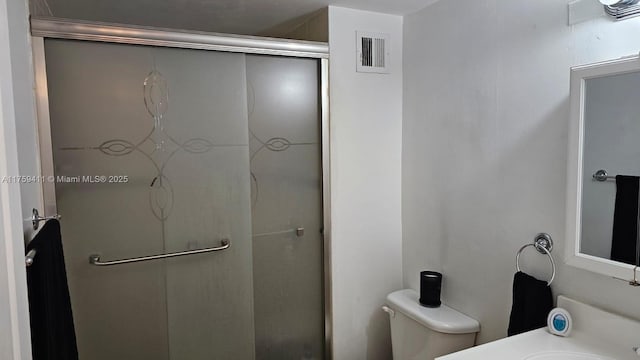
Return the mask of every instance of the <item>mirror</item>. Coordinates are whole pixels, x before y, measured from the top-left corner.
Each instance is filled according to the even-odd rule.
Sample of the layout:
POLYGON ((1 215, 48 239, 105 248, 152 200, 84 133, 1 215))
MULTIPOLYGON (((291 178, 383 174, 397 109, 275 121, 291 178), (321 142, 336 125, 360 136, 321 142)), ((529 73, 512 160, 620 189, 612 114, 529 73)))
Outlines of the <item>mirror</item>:
POLYGON ((634 265, 638 265, 638 183, 640 171, 640 95, 640 72, 599 77, 585 80, 583 115, 584 127, 582 197, 582 213, 583 218, 580 243, 580 249, 582 253, 634 265))
POLYGON ((567 262, 571 265, 624 279, 633 279, 640 257, 639 225, 640 147, 640 59, 635 56, 627 58, 573 68, 571 72, 571 99, 572 105, 569 152, 567 237, 569 244, 567 251, 567 262))

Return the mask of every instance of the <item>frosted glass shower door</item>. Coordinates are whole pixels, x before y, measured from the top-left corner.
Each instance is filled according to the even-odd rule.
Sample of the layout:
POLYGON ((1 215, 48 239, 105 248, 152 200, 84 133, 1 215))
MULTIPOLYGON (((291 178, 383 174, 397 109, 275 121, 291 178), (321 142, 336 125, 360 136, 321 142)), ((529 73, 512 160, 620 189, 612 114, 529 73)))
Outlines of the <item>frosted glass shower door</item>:
POLYGON ((47 39, 45 43, 56 188, 57 212, 62 215, 62 230, 71 297, 81 360, 135 359, 144 360, 254 359, 254 343, 250 176, 245 55, 204 51, 47 39), (99 254, 103 260, 118 259, 218 246, 223 239, 230 239, 231 247, 224 251, 167 259, 100 267, 89 265, 88 255, 99 254))
POLYGON ((287 58, 253 55, 246 55, 252 187, 253 261, 256 344, 256 358, 261 360, 308 359, 324 359, 323 265, 321 131, 319 99, 318 61, 311 59, 287 58))

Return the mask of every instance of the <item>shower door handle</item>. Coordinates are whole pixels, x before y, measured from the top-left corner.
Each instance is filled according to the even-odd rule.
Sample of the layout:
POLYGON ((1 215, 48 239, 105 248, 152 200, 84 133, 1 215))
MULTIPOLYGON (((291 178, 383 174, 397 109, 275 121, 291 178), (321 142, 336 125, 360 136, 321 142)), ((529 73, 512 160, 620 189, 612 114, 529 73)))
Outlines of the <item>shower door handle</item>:
POLYGON ((107 266, 130 263, 169 258, 190 255, 219 251, 228 249, 231 245, 229 239, 223 239, 221 242, 221 246, 217 247, 199 249, 177 252, 152 255, 140 257, 124 259, 115 260, 101 261, 101 256, 97 254, 90 255, 89 260, 89 264, 97 266, 107 266))

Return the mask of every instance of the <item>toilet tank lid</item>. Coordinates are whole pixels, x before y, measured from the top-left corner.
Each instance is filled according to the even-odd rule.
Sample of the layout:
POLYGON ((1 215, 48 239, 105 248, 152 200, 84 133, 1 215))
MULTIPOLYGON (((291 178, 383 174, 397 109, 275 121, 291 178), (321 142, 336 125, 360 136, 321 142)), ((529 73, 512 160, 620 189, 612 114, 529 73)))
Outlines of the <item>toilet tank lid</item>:
POLYGON ((453 334, 461 334, 474 333, 479 331, 480 325, 478 321, 462 313, 443 304, 440 307, 434 308, 425 307, 419 304, 419 295, 415 290, 409 289, 395 291, 387 296, 387 304, 396 311, 399 311, 423 325, 437 332, 453 334))

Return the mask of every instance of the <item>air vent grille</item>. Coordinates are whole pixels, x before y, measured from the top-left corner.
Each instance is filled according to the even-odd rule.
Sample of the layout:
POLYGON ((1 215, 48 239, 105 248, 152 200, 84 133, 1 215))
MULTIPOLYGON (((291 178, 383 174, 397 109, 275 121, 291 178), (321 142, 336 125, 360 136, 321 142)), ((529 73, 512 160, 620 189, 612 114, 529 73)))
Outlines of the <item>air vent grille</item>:
POLYGON ((357 32, 357 72, 382 73, 388 73, 389 71, 388 65, 389 51, 389 38, 388 34, 361 32, 357 32))

